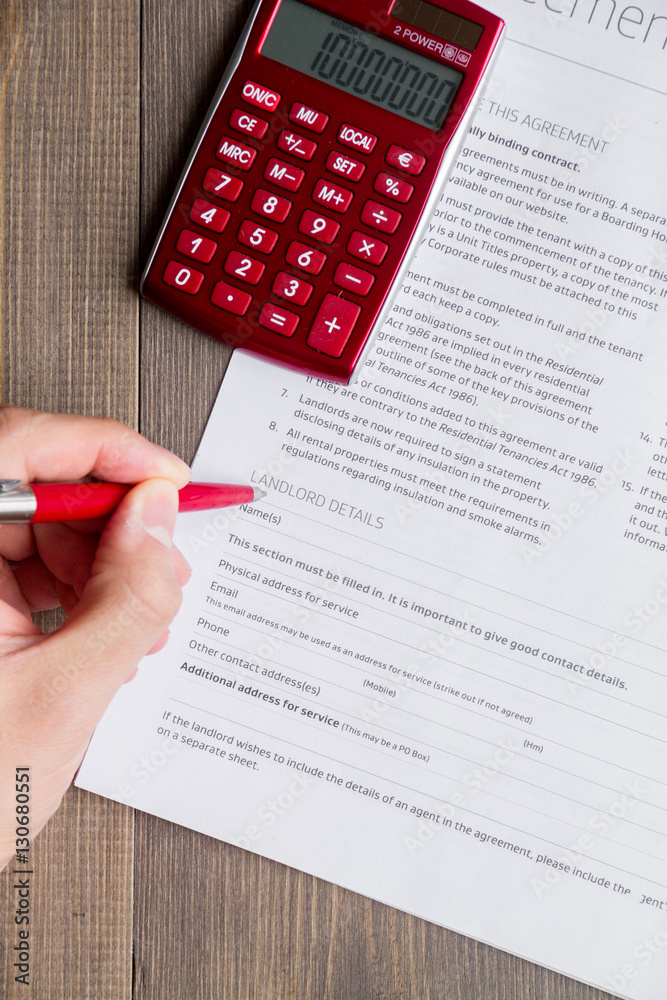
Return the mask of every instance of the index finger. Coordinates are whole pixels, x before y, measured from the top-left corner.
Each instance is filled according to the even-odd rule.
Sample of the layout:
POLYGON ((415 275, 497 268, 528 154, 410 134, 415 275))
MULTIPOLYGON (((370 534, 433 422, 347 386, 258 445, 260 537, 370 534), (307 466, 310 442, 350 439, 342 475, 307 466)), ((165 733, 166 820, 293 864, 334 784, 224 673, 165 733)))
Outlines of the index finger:
POLYGON ((187 465, 166 449, 152 443, 132 429, 112 419, 48 413, 11 407, 0 407, 0 452, 2 459, 0 478, 27 481, 43 481, 62 482, 80 479, 88 475, 112 482, 135 484, 154 477, 169 479, 180 489, 189 481, 190 471, 187 465))

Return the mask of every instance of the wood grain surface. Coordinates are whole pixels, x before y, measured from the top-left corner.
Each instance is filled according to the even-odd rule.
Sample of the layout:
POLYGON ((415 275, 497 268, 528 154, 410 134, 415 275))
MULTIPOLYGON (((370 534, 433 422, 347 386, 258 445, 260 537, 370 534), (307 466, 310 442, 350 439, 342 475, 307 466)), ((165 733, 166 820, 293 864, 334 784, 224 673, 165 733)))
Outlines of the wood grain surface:
MULTIPOLYGON (((191 460, 228 360, 225 349, 138 300, 138 277, 180 170, 249 8, 243 0, 0 0, 0 265, 0 383, 3 403, 118 417, 191 460)), ((606 994, 327 883, 102 798, 72 789, 35 846, 32 984, 28 987, 13 982, 14 906, 11 869, 1 875, 0 996, 38 1000, 483 1000, 601 1000, 606 994)), ((502 918, 513 920, 513 900, 502 918)))

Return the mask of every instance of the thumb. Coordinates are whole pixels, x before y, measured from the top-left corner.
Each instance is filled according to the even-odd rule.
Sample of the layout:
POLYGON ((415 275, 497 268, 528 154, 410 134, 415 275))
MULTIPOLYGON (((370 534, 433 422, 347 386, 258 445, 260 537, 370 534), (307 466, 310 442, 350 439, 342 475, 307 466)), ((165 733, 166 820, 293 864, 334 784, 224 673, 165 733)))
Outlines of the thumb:
POLYGON ((44 708, 67 709, 73 723, 75 718, 85 727, 96 723, 119 686, 129 678, 140 658, 146 654, 164 632, 180 606, 181 594, 171 554, 171 542, 178 506, 178 493, 174 484, 166 480, 151 478, 129 492, 110 519, 101 536, 91 574, 78 604, 65 624, 33 649, 40 661, 31 686, 34 699, 44 708))

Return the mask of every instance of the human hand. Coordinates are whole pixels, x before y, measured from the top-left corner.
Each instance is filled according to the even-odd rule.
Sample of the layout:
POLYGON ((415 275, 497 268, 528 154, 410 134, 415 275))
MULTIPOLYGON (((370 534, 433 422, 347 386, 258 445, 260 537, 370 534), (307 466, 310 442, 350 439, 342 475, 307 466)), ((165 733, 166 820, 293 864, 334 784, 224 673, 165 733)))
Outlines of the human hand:
POLYGON ((0 525, 0 835, 0 870, 16 852, 15 767, 30 766, 30 834, 34 837, 56 810, 79 765, 97 722, 117 689, 134 675, 139 658, 165 644, 168 625, 180 605, 181 587, 189 578, 189 567, 171 541, 178 505, 177 491, 189 481, 189 468, 177 458, 116 421, 0 407, 0 478, 54 482, 75 481, 89 475, 106 481, 138 484, 127 495, 107 521, 28 525, 0 525), (31 612, 62 606, 69 617, 58 630, 45 636, 32 621, 31 612))

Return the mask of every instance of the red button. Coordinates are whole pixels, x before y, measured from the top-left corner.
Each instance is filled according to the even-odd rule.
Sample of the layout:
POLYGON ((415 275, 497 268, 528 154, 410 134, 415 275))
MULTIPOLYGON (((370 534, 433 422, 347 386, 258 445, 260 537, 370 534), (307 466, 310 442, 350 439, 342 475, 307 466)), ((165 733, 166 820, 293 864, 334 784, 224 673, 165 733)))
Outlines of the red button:
POLYGON ((204 280, 204 274, 173 260, 168 262, 162 279, 169 285, 192 295, 196 294, 200 288, 204 280))
POLYGON ((375 277, 368 272, 346 262, 342 262, 337 267, 333 277, 333 282, 339 287, 363 296, 367 295, 374 283, 375 277))
POLYGON ((385 158, 388 165, 394 168, 402 170, 414 176, 418 175, 423 171, 427 158, 397 145, 390 145, 385 158))
POLYGON ((272 230, 259 225, 249 220, 244 220, 239 229, 237 240, 242 244, 253 247, 256 251, 269 254, 273 249, 278 239, 278 233, 272 230))
POLYGON ((268 130, 269 124, 266 120, 255 116, 239 109, 235 109, 230 117, 229 123, 231 128, 235 130, 251 136, 258 139, 262 139, 268 130))
POLYGON ((296 102, 292 104, 288 117, 290 121, 300 125, 304 128, 321 134, 326 127, 329 121, 329 116, 326 114, 301 103, 296 102))
POLYGON ((414 190, 414 186, 406 181, 395 177, 385 172, 380 172, 375 179, 373 189, 378 193, 401 203, 407 203, 411 197, 414 190))
POLYGON ((285 258, 287 263, 293 266, 300 268, 308 273, 316 275, 321 272, 327 259, 327 255, 322 252, 301 243, 297 241, 293 241, 289 246, 285 258))
POLYGON ((226 258, 223 270, 228 274, 232 275, 246 282, 254 285, 258 284, 262 277, 266 266, 265 264, 255 259, 245 255, 237 251, 230 251, 226 258))
POLYGON ((226 163, 236 167, 244 171, 249 171, 257 155, 257 150, 253 147, 237 141, 228 137, 223 137, 216 152, 217 158, 226 163))
POLYGON ((307 344, 314 349, 333 357, 340 357, 351 335, 361 311, 361 307, 350 301, 333 294, 328 293, 324 297, 307 338, 307 344))
POLYGON ((263 108, 269 111, 274 111, 278 105, 281 99, 281 95, 269 89, 249 80, 244 83, 242 90, 242 97, 244 101, 256 107, 263 108))
POLYGON ((343 124, 340 128, 337 137, 340 142, 357 150, 365 154, 370 154, 373 150, 378 141, 376 136, 359 129, 358 127, 347 124, 343 124))
POLYGON ((313 285, 301 279, 282 271, 277 274, 272 287, 272 292, 278 296, 292 302, 297 305, 301 306, 306 304, 309 300, 313 291, 313 285))
POLYGON ((218 281, 215 286, 211 298, 212 303, 228 312, 241 316, 246 313, 252 302, 252 295, 235 287, 230 285, 223 281, 218 281))
POLYGON ((340 229, 340 224, 335 221, 322 216, 311 210, 305 210, 301 217, 298 228, 301 233, 315 238, 322 243, 331 244, 335 239, 340 229))
POLYGON ((229 175, 213 168, 208 168, 202 184, 204 190, 216 195, 224 200, 235 202, 239 197, 244 186, 244 182, 238 178, 229 175))
POLYGON ((259 315, 258 321, 260 325, 284 336, 288 337, 293 335, 298 325, 300 320, 299 316, 273 304, 267 303, 262 308, 259 315))
POLYGON ((218 233, 222 232, 226 226, 231 216, 230 212, 203 199, 195 199, 191 208, 189 215, 190 221, 206 227, 218 233))
POLYGON ((315 202, 324 206, 338 213, 344 213, 348 209, 353 197, 353 192, 341 187, 338 185, 320 178, 316 183, 312 197, 315 202))
POLYGON ((374 201, 370 200, 365 203, 360 217, 362 222, 371 227, 387 233, 394 233, 398 227, 402 217, 401 213, 374 201))
POLYGON ((277 186, 293 192, 297 191, 303 181, 305 174, 303 170, 276 158, 270 158, 266 165, 264 172, 264 178, 277 186))
POLYGON ((251 210, 256 213, 271 219, 276 222, 281 223, 287 218, 292 207, 292 202, 285 198, 275 195, 264 189, 258 189, 253 196, 251 203, 251 210))
POLYGON ((209 263, 212 259, 218 246, 216 241, 200 236, 196 233, 187 229, 183 229, 180 234, 175 248, 181 253, 186 254, 204 263, 209 263))
POLYGON ((318 147, 317 143, 313 141, 288 130, 283 130, 280 134, 276 144, 279 149, 292 155, 308 161, 312 159, 318 147))
POLYGON ((358 182, 361 178, 366 168, 365 164, 363 164, 335 151, 331 151, 328 155, 325 164, 326 169, 353 182, 358 182))
POLYGON ((374 237, 362 233, 358 231, 353 231, 347 245, 347 250, 350 254, 363 260, 370 264, 379 265, 384 258, 389 248, 387 244, 374 237))

